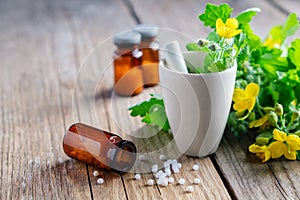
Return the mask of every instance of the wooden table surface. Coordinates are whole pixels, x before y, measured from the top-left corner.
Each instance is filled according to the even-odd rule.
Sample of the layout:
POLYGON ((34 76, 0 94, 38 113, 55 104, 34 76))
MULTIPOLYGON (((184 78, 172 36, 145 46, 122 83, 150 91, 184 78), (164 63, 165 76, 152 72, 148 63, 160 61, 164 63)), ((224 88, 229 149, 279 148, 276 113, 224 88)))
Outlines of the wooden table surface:
MULTIPOLYGON (((253 138, 243 135, 238 138, 226 132, 217 151, 214 155, 201 159, 180 156, 183 167, 179 174, 174 175, 175 180, 186 178, 186 186, 191 184, 194 177, 199 177, 202 182, 194 187, 194 193, 184 193, 184 186, 173 184, 167 187, 145 185, 146 181, 154 175, 143 172, 141 180, 133 180, 134 172, 121 175, 115 173, 100 171, 100 175, 106 182, 102 185, 97 185, 97 178, 91 175, 96 168, 68 158, 63 152, 62 141, 65 131, 72 123, 81 122, 120 134, 124 138, 133 139, 139 151, 155 160, 155 155, 164 154, 173 158, 179 155, 176 150, 170 134, 162 133, 149 137, 149 131, 138 119, 130 118, 127 108, 136 103, 149 98, 149 94, 161 92, 159 86, 147 89, 141 94, 131 98, 118 97, 111 94, 113 84, 112 55, 114 48, 112 38, 113 34, 130 29, 137 23, 151 23, 161 27, 158 39, 161 44, 176 39, 182 44, 205 36, 208 32, 198 19, 198 14, 204 10, 206 1, 155 0, 151 1, 141 0, 50 0, 1 0, 0 5, 0 112, 0 199, 155 199, 300 199, 300 163, 283 160, 271 161, 263 165, 256 156, 248 152, 247 148, 253 138), (190 170, 195 163, 199 164, 201 170, 195 171, 190 170)), ((226 0, 235 10, 235 14, 249 7, 260 7, 262 11, 254 20, 253 26, 257 34, 264 36, 272 26, 283 23, 290 12, 296 12, 300 17, 300 1, 294 0, 226 0)), ((152 163, 140 161, 133 170, 148 169, 152 163)))

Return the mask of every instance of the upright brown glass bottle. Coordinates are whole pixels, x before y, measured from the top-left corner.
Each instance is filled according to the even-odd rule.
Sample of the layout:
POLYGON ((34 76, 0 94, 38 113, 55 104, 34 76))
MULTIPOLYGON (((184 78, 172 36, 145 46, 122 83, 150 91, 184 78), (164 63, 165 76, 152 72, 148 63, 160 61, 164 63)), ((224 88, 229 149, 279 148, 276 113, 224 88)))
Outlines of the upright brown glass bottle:
POLYGON ((153 86, 159 83, 159 72, 158 68, 159 58, 159 43, 155 40, 157 36, 158 32, 158 27, 157 27, 150 25, 142 24, 138 24, 134 29, 134 31, 136 31, 141 34, 142 38, 141 40, 140 49, 143 53, 142 60, 142 68, 143 74, 144 86, 147 87, 153 86))
POLYGON ((114 89, 118 94, 128 96, 132 96, 140 93, 143 89, 143 76, 142 71, 140 67, 141 63, 142 52, 138 48, 141 40, 141 36, 139 33, 132 31, 123 32, 115 35, 114 42, 117 47, 117 49, 114 54, 114 72, 115 84, 114 89))
POLYGON ((101 130, 92 127, 81 123, 78 123, 73 125, 67 130, 63 140, 63 148, 65 153, 70 157, 89 164, 98 166, 100 168, 108 170, 114 170, 118 172, 126 172, 130 170, 134 163, 136 158, 136 149, 135 145, 131 142, 126 140, 122 140, 122 138, 114 134, 101 130))

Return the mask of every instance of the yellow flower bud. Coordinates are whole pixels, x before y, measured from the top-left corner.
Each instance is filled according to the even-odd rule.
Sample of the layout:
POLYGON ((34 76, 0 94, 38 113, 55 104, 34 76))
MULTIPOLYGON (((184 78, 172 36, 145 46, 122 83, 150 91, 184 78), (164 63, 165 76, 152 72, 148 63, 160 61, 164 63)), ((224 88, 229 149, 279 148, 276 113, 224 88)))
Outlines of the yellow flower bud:
POLYGON ((276 114, 280 117, 283 115, 283 106, 281 104, 277 103, 276 103, 274 107, 274 110, 276 114))
POLYGON ((277 127, 278 117, 276 113, 272 111, 269 113, 270 118, 269 119, 270 124, 275 127, 277 127))
POLYGON ((300 112, 298 111, 294 111, 292 115, 291 121, 293 122, 298 119, 299 115, 300 117, 300 112))

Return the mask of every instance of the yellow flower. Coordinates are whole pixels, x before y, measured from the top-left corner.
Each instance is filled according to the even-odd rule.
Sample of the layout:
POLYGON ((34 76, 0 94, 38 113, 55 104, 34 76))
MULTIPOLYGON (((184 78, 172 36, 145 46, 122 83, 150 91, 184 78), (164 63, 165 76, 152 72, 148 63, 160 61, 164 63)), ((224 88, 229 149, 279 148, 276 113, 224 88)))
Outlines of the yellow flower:
POLYGON ((263 45, 264 46, 271 48, 271 49, 275 47, 276 48, 280 48, 281 42, 281 40, 277 39, 278 40, 274 40, 271 36, 268 36, 264 42, 263 45))
POLYGON ((231 18, 227 19, 225 25, 223 22, 221 18, 218 18, 216 22, 216 30, 219 36, 227 38, 231 38, 241 33, 242 31, 241 29, 237 29, 238 27, 238 20, 234 19, 236 18, 231 18))
POLYGON ((257 120, 255 120, 251 122, 250 121, 249 128, 258 127, 259 127, 264 130, 265 129, 269 128, 270 126, 277 127, 278 125, 277 126, 278 117, 275 112, 271 111, 259 119, 257 120))
POLYGON ((265 115, 259 119, 257 120, 255 120, 251 122, 250 121, 249 128, 258 127, 262 126, 267 127, 270 125, 268 122, 270 118, 270 116, 271 115, 267 114, 265 115))
POLYGON ((300 138, 296 135, 292 134, 288 135, 287 134, 283 132, 278 130, 279 129, 274 129, 273 134, 276 141, 270 144, 269 148, 271 152, 271 157, 274 158, 278 158, 282 156, 283 154, 287 159, 292 160, 296 160, 296 151, 299 150, 300 150, 300 138))
POLYGON ((249 146, 249 151, 252 153, 256 153, 257 156, 261 159, 262 159, 262 162, 264 162, 268 161, 271 157, 271 153, 268 146, 264 145, 265 146, 261 146, 254 144, 253 144, 249 146))
POLYGON ((247 110, 250 112, 253 110, 255 103, 257 95, 258 97, 259 90, 259 86, 255 83, 251 83, 246 86, 245 90, 239 88, 235 88, 233 96, 234 106, 233 104, 233 109, 239 112, 241 112, 247 110))

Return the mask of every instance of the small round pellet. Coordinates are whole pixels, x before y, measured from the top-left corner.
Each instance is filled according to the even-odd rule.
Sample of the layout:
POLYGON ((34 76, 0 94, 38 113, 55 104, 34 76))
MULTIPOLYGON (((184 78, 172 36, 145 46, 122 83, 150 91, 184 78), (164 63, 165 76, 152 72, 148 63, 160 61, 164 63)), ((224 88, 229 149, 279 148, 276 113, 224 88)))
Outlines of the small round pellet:
POLYGON ((186 192, 191 192, 189 193, 193 192, 193 186, 187 186, 186 188, 186 192))
POLYGON ((199 184, 200 183, 200 179, 198 178, 194 178, 194 182, 193 180, 194 184, 199 184))
POLYGON ((93 173, 94 174, 92 175, 96 177, 99 176, 99 172, 95 170, 93 173))
POLYGON ((135 174, 135 176, 134 176, 136 180, 137 180, 141 179, 141 175, 139 174, 135 174))
POLYGON ((178 182, 181 186, 182 185, 185 183, 185 179, 181 178, 178 180, 178 182))
POLYGON ((178 169, 181 169, 182 165, 181 163, 178 163, 177 166, 178 169))
POLYGON ((170 176, 171 175, 171 171, 170 168, 166 168, 165 171, 166 176, 170 176))
POLYGON ((174 178, 173 177, 169 177, 168 180, 169 183, 173 183, 174 182, 174 178))
POLYGON ((146 161, 147 159, 145 155, 144 154, 140 154, 142 155, 139 155, 139 160, 142 161, 146 161))
POLYGON ((179 173, 179 169, 177 168, 173 168, 173 172, 176 174, 179 173))
POLYGON ((168 185, 168 180, 162 180, 162 184, 161 185, 165 187, 169 186, 168 185))
POLYGON ((192 169, 195 171, 199 170, 199 165, 195 164, 195 166, 194 164, 192 169))
POLYGON ((159 157, 160 160, 162 161, 167 160, 166 156, 163 154, 162 153, 159 157))
POLYGON ((149 179, 147 182, 147 186, 148 185, 150 186, 154 184, 154 180, 153 179, 149 179))
POLYGON ((104 182, 105 181, 101 178, 97 179, 97 181, 98 184, 103 184, 104 182))

